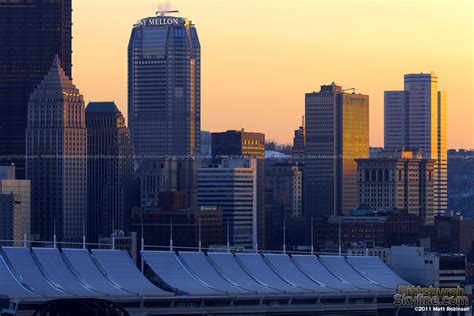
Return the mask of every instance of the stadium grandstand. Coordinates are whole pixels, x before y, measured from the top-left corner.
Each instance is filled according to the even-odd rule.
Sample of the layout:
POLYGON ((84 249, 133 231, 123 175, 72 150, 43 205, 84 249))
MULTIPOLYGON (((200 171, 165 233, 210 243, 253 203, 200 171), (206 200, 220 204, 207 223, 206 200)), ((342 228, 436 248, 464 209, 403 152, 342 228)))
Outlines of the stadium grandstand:
POLYGON ((392 304, 397 285, 408 283, 400 278, 377 257, 321 256, 306 254, 247 253, 143 250, 141 254, 143 271, 139 269, 125 250, 22 247, 2 247, 0 253, 0 311, 5 314, 28 315, 62 315, 50 311, 75 310, 79 314, 104 315, 310 315, 408 315, 408 311, 401 310, 392 304))

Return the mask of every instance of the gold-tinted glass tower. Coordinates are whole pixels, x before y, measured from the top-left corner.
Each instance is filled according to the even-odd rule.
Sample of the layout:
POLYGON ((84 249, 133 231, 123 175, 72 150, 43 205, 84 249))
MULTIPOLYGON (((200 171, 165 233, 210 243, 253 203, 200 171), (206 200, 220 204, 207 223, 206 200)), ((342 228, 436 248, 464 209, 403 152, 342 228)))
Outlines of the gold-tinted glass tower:
POLYGON ((309 221, 313 217, 321 217, 330 215, 347 214, 357 206, 357 171, 356 158, 367 158, 369 154, 369 95, 347 93, 339 86, 333 83, 329 85, 322 85, 320 92, 307 93, 305 113, 306 121, 305 172, 305 213, 309 221))

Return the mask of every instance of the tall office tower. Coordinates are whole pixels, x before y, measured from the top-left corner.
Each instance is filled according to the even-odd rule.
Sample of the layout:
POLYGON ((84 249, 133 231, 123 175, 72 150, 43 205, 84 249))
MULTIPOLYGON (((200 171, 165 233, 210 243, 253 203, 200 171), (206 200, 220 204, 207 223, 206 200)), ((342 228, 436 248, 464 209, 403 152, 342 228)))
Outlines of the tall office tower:
POLYGON ((147 157, 159 159, 171 156, 188 157, 198 157, 200 153, 200 45, 195 25, 185 18, 169 16, 158 16, 141 19, 133 28, 128 49, 128 118, 134 147, 138 159, 147 157))
POLYGON ((430 160, 422 159, 421 152, 414 153, 409 151, 402 150, 400 151, 389 151, 380 153, 378 158, 356 159, 358 170, 358 199, 359 205, 364 205, 379 210, 389 210, 398 209, 421 217, 425 225, 434 225, 433 201, 434 160, 430 160))
POLYGON ((27 126, 27 117, 29 96, 47 73, 55 55, 59 56, 66 74, 71 77, 71 31, 72 27, 71 18, 72 13, 71 0, 59 0, 55 1, 45 0, 8 0, 0 2, 0 164, 15 164, 17 179, 25 179, 25 130, 27 126))
POLYGON ((52 240, 55 229, 58 239, 65 241, 82 240, 87 216, 87 135, 83 97, 62 68, 57 55, 49 72, 30 96, 28 107, 28 123, 26 133, 26 168, 27 178, 31 180, 32 224, 32 234, 43 240, 52 240))
POLYGON ((433 73, 423 73, 419 74, 405 74, 404 79, 404 91, 385 91, 384 100, 385 108, 384 121, 385 125, 384 144, 386 149, 403 147, 408 150, 421 150, 423 158, 436 160, 435 164, 434 199, 434 215, 443 215, 447 208, 447 97, 446 92, 438 91, 438 77, 433 73))
POLYGON ((0 166, 0 240, 15 240, 15 245, 20 246, 21 242, 19 242, 25 238, 30 239, 31 226, 30 181, 15 179, 15 166, 0 166))
POLYGON ((201 168, 198 173, 198 205, 201 207, 221 207, 223 212, 224 236, 228 235, 231 247, 254 249, 258 242, 257 235, 257 163, 256 159, 223 159, 221 165, 214 165, 207 168, 201 168))
POLYGON ((312 217, 320 217, 331 215, 347 214, 357 206, 357 171, 356 158, 367 158, 369 154, 369 96, 355 93, 345 93, 341 86, 337 86, 334 82, 329 85, 323 85, 320 92, 307 93, 305 101, 306 133, 305 166, 305 211, 308 223, 312 217))
POLYGON ((88 137, 88 203, 87 230, 89 242, 97 242, 99 236, 108 237, 117 229, 127 232, 131 229, 134 174, 133 163, 133 148, 131 144, 130 133, 125 124, 125 119, 114 102, 90 102, 85 111, 86 124, 88 137))
POLYGON ((256 132, 248 132, 243 129, 241 130, 229 130, 225 132, 212 133, 212 161, 217 164, 221 163, 222 159, 230 158, 241 159, 256 159, 257 167, 256 166, 257 174, 257 222, 258 232, 257 236, 258 242, 258 247, 262 249, 266 249, 265 240, 266 230, 268 225, 265 222, 265 138, 265 134, 256 132))

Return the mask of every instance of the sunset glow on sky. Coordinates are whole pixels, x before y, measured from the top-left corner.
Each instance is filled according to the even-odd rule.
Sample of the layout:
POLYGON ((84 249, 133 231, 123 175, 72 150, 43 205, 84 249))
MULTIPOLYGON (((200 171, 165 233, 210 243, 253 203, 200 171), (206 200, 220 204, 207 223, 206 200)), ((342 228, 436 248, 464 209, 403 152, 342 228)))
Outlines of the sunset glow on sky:
MULTIPOLYGON (((319 90, 320 85, 335 82, 347 88, 356 88, 358 92, 370 95, 370 145, 383 146, 383 90, 402 90, 404 73, 434 72, 439 76, 439 89, 448 92, 448 148, 474 148, 473 37, 473 1, 469 0, 215 0, 170 0, 171 8, 181 11, 178 15, 186 17, 196 24, 201 43, 202 73, 201 84, 202 129, 212 131, 244 128, 249 131, 265 132, 267 139, 274 139, 282 143, 292 143, 293 132, 300 124, 304 109, 304 93, 319 90)), ((73 79, 87 101, 115 100, 123 113, 127 116, 127 47, 133 24, 143 17, 154 16, 159 0, 73 0, 73 79)))

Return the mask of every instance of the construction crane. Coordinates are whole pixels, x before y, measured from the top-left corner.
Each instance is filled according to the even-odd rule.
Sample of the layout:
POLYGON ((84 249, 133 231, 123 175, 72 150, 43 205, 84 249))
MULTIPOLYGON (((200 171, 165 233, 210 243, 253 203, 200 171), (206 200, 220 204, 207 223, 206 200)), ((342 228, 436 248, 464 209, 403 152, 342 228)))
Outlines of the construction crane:
POLYGON ((179 11, 177 10, 160 10, 156 12, 157 15, 164 16, 170 13, 179 13, 179 11))
POLYGON ((347 88, 342 90, 343 92, 348 91, 352 91, 353 94, 355 94, 357 90, 356 88, 347 88))

